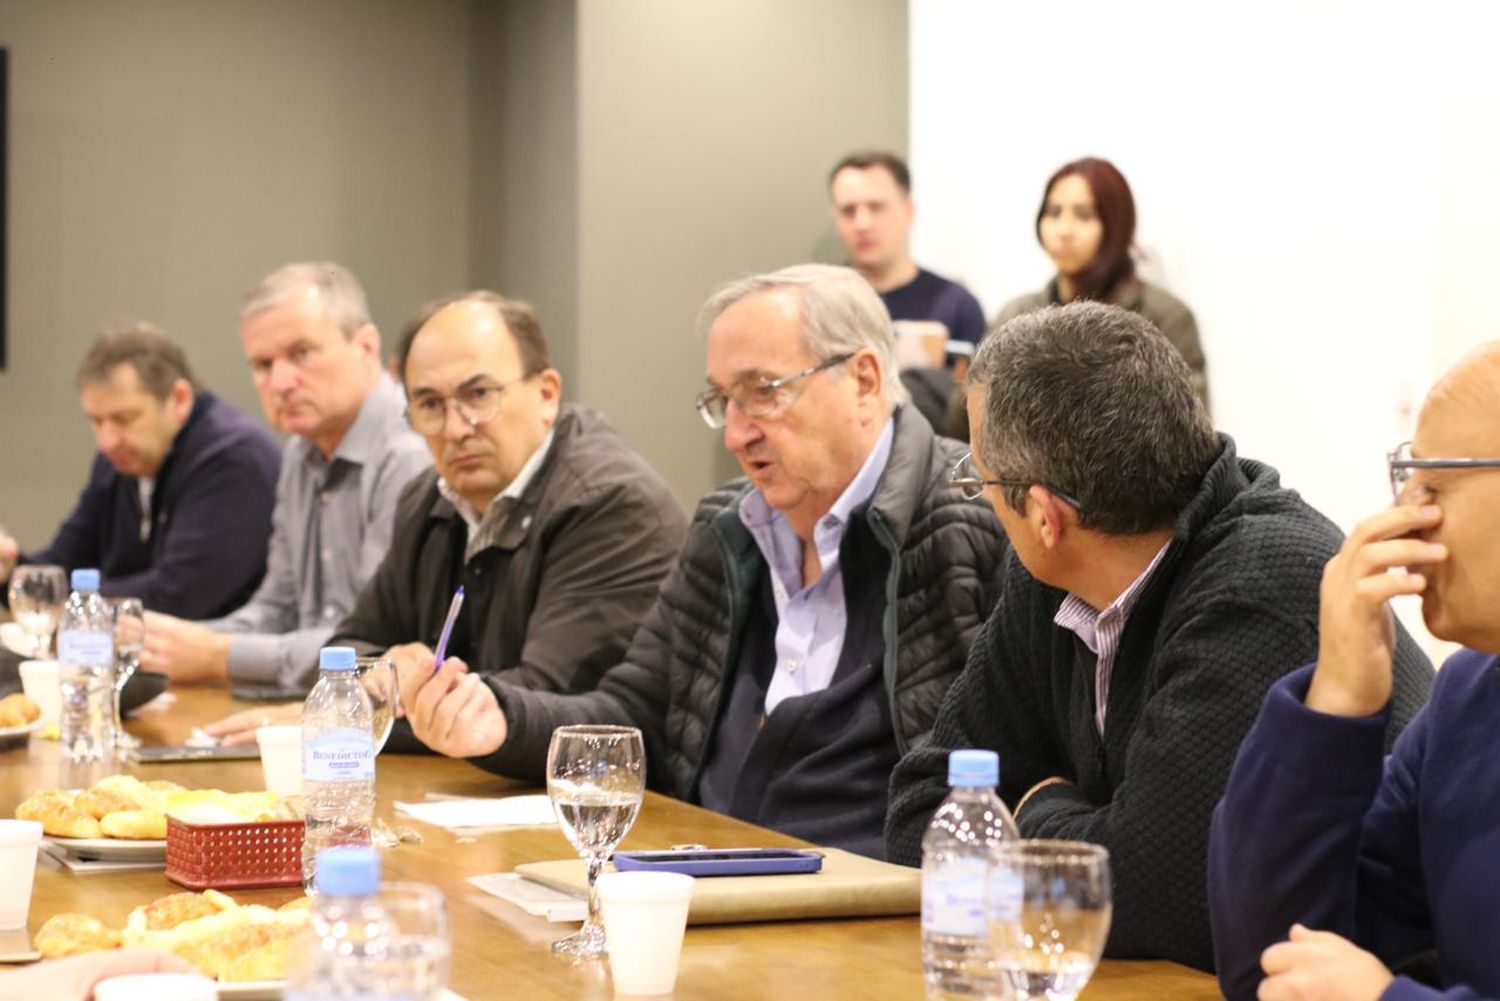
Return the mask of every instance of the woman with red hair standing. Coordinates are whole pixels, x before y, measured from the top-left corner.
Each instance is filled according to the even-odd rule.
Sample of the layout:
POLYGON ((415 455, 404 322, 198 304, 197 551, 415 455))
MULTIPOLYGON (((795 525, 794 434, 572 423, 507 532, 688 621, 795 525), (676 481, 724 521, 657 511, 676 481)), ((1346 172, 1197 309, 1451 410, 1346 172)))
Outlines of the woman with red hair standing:
POLYGON ((1204 359, 1194 318, 1186 305, 1166 291, 1139 279, 1131 254, 1136 222, 1134 200, 1125 178, 1109 160, 1085 158, 1064 165, 1049 179, 1036 221, 1037 238, 1058 269, 1056 276, 1043 290, 1011 300, 997 315, 995 325, 1045 305, 1065 303, 1082 298, 1120 305, 1149 319, 1174 345, 1192 370, 1194 387, 1207 406, 1208 398, 1204 359))

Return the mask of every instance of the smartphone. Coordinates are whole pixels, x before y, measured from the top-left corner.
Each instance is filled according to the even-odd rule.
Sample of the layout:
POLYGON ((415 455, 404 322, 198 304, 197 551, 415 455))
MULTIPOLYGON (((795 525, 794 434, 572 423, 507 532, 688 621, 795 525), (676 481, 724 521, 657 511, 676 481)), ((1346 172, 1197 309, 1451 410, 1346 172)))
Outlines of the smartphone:
POLYGON ((148 746, 137 748, 134 752, 136 759, 144 763, 156 763, 259 759, 260 752, 257 744, 229 746, 148 746))
POLYGON ((231 689, 231 695, 234 700, 256 702, 300 702, 304 701, 308 693, 301 690, 261 686, 236 686, 231 689))
POLYGON ((702 877, 777 874, 812 873, 820 871, 823 857, 821 852, 809 850, 760 848, 710 849, 680 851, 616 852, 612 859, 618 871, 667 871, 702 877))

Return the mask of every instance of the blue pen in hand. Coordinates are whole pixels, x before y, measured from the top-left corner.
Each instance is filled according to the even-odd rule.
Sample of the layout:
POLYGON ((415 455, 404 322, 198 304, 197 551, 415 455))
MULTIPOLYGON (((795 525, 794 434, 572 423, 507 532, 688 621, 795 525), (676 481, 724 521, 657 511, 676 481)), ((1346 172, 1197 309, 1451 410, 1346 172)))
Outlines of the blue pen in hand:
POLYGON ((435 653, 434 674, 440 668, 445 658, 448 644, 457 618, 464 600, 464 588, 461 584, 455 592, 448 611, 447 616, 441 631, 435 653))

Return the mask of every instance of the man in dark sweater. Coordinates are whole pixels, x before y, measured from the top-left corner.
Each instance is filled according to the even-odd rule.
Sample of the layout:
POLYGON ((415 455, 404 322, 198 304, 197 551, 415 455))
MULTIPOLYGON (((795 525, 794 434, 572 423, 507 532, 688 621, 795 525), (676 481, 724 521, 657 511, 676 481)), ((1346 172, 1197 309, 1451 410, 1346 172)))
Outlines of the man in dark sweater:
MULTIPOLYGON (((1215 435, 1179 354, 1149 322, 1119 307, 1082 302, 1017 317, 986 338, 970 370, 968 403, 976 448, 965 484, 990 499, 1013 546, 998 602, 940 711, 930 744, 904 757, 893 778, 887 845, 891 859, 915 865, 925 824, 944 795, 945 755, 956 747, 989 747, 1000 753, 1002 788, 1023 836, 1095 842, 1111 851, 1115 904, 1107 955, 1165 958, 1208 969, 1212 964, 1204 873, 1209 819, 1236 748, 1268 686, 1315 650, 1319 572, 1341 539, 1334 526, 1280 484, 1272 468, 1237 456, 1231 439, 1215 435)), ((1411 718, 1429 690, 1431 669, 1408 636, 1400 635, 1394 730, 1411 718)))
POLYGON ((264 575, 281 450, 265 428, 198 386, 181 348, 150 324, 136 323, 116 328, 96 340, 77 373, 82 404, 99 449, 77 504, 46 549, 20 554, 14 540, 0 533, 0 584, 18 561, 100 569, 102 594, 140 597, 148 609, 195 620, 224 615, 248 599, 264 575))
POLYGON ((948 487, 948 473, 960 453, 903 405, 891 362, 892 336, 886 312, 867 284, 850 269, 806 265, 736 282, 705 306, 708 387, 697 400, 700 416, 723 435, 747 476, 702 500, 678 559, 620 663, 608 670, 594 691, 570 695, 537 691, 492 678, 478 685, 452 660, 436 673, 403 673, 403 698, 416 735, 441 750, 504 774, 541 780, 551 731, 569 722, 633 725, 644 731, 650 785, 668 794, 818 842, 880 856, 889 772, 901 753, 925 740, 938 704, 995 594, 993 586, 1004 547, 990 511, 948 487))
POLYGON ((1500 998, 1496 911, 1500 890, 1500 773, 1496 723, 1500 718, 1500 618, 1494 613, 1500 568, 1500 341, 1478 350, 1435 385, 1420 414, 1414 440, 1388 458, 1397 504, 1358 525, 1324 573, 1317 660, 1275 685, 1236 760, 1212 826, 1209 879, 1215 948, 1221 985, 1230 999, 1346 999, 1350 1001, 1500 998), (1439 673, 1431 699, 1385 758, 1382 735, 1402 704, 1399 647, 1393 676, 1393 619, 1386 603, 1399 595, 1420 595, 1424 619, 1434 635, 1464 644, 1439 673), (1433 950, 1442 987, 1429 987, 1386 968, 1433 950))

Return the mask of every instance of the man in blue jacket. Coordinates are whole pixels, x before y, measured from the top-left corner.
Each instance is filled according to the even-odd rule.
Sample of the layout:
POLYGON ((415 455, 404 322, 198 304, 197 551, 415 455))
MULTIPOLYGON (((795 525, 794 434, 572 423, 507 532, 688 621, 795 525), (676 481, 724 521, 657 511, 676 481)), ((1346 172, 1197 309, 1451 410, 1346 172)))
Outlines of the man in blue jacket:
POLYGON ((147 608, 197 620, 225 614, 251 597, 264 572, 281 451, 271 436, 244 414, 200 388, 181 348, 150 324, 136 323, 110 330, 95 342, 79 367, 78 382, 83 410, 89 419, 98 449, 87 483, 76 506, 47 548, 22 555, 14 539, 0 533, 0 581, 6 580, 17 562, 59 564, 65 568, 98 567, 104 594, 141 597, 147 608))
POLYGON ((1500 341, 1478 350, 1437 383, 1422 408, 1413 442, 1390 454, 1389 465, 1396 505, 1360 523, 1324 570, 1317 660, 1274 686, 1239 754, 1213 822, 1210 851, 1210 905, 1221 986, 1230 999, 1461 999, 1500 998, 1500 952, 1495 951, 1500 875, 1500 616, 1495 615, 1500 578, 1500 341), (1387 602, 1400 595, 1420 595, 1424 619, 1434 635, 1465 645, 1440 671, 1430 700, 1384 758, 1381 741, 1391 704, 1393 621, 1387 602), (1434 950, 1442 987, 1429 987, 1389 969, 1434 950))

